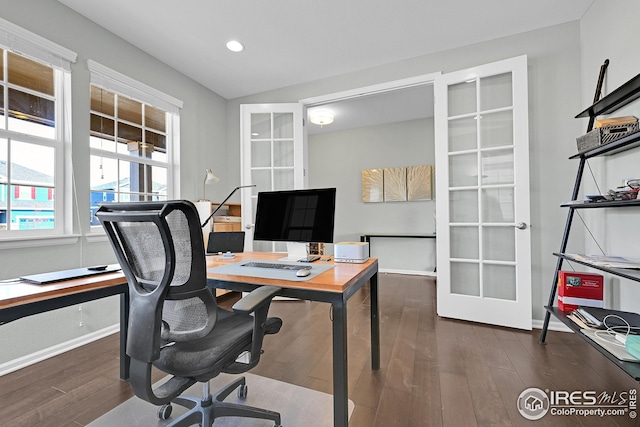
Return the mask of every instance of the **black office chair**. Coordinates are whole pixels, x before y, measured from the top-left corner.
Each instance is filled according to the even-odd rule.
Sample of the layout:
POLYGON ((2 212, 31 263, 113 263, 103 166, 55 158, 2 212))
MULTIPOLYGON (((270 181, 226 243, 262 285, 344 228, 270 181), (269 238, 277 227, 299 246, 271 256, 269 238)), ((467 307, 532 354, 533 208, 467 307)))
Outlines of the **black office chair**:
POLYGON ((136 396, 160 407, 158 415, 163 420, 170 416, 172 402, 189 408, 188 412, 174 421, 170 426, 185 426, 199 423, 203 426, 211 426, 215 418, 231 416, 258 418, 273 420, 276 427, 280 427, 280 413, 222 401, 237 388, 240 399, 247 396, 246 378, 240 378, 212 396, 209 390, 209 380, 222 372, 235 374, 247 371, 259 362, 264 335, 278 333, 282 324, 281 319, 266 317, 272 299, 281 289, 276 287, 266 286, 257 289, 235 304, 232 312, 219 308, 207 282, 203 239, 196 208, 188 201, 163 202, 107 203, 95 213, 105 229, 129 284, 130 309, 126 352, 131 357, 130 384, 136 396), (154 388, 152 382, 152 365, 172 376, 167 382, 154 388), (203 398, 184 397, 180 394, 196 382, 203 382, 203 398), (248 362, 244 363, 241 356, 249 351, 248 362))

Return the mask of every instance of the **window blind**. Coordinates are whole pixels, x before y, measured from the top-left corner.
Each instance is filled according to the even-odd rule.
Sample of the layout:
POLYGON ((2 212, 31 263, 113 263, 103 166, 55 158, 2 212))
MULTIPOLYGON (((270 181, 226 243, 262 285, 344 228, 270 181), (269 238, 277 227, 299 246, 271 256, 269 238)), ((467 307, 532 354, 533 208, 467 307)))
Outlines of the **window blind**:
POLYGON ((137 81, 131 78, 92 60, 87 61, 91 76, 91 84, 101 87, 110 91, 119 93, 174 114, 178 114, 183 105, 182 101, 137 81))
POLYGON ((1 18, 0 19, 0 45, 4 46, 7 50, 17 53, 65 71, 70 72, 70 64, 76 62, 77 57, 77 53, 55 43, 1 18))

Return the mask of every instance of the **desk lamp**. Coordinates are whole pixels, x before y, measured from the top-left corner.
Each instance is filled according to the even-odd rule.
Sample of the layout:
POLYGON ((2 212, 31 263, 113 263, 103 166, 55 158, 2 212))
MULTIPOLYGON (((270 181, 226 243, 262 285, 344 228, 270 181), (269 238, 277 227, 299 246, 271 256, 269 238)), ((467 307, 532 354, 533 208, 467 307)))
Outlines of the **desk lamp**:
MULTIPOLYGON (((205 171, 205 175, 203 183, 203 198, 194 203, 198 212, 199 217, 203 218, 210 214, 211 208, 211 203, 206 197, 206 188, 207 184, 211 184, 219 182, 219 178, 214 175, 212 169, 207 168, 205 171)), ((206 246, 207 231, 203 229, 203 238, 205 241, 206 246)))
POLYGON ((237 190, 241 188, 254 187, 257 185, 255 184, 250 184, 252 185, 247 185, 239 186, 235 187, 231 192, 216 208, 202 224, 201 227, 205 227, 207 224, 215 214, 228 200, 237 190))
POLYGON ((199 201, 208 201, 206 198, 206 186, 207 184, 211 184, 219 182, 219 178, 215 176, 212 170, 212 169, 207 168, 205 171, 205 176, 203 184, 203 198, 199 201))

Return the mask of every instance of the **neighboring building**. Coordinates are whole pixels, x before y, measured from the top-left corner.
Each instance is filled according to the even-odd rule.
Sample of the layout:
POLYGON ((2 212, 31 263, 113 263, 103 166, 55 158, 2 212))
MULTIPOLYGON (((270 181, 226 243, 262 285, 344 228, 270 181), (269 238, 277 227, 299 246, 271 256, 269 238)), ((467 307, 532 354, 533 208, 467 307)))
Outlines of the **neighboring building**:
MULTIPOLYGON (((141 199, 139 194, 130 192, 130 179, 126 177, 117 182, 113 181, 97 186, 92 187, 90 196, 91 204, 90 208, 91 214, 90 221, 92 226, 100 225, 99 220, 95 217, 95 213, 102 203, 116 201, 116 192, 119 191, 120 201, 124 202, 145 200, 143 195, 141 199)), ((166 184, 156 182, 152 182, 152 191, 154 195, 152 200, 166 200, 167 188, 166 184)))
POLYGON ((12 168, 12 182, 23 182, 26 185, 8 185, 7 160, 0 160, 0 230, 9 227, 13 230, 23 229, 48 229, 53 228, 54 220, 54 192, 53 188, 37 185, 53 182, 52 177, 32 169, 13 163, 12 168), (9 219, 8 216, 9 202, 11 207, 11 214, 9 219))
POLYGON ((114 192, 118 184, 123 185, 126 183, 128 187, 128 178, 127 178, 120 181, 120 183, 114 182, 107 183, 93 188, 90 194, 90 224, 93 226, 101 224, 96 216, 95 218, 95 213, 100 206, 101 203, 115 201, 115 196, 114 192))

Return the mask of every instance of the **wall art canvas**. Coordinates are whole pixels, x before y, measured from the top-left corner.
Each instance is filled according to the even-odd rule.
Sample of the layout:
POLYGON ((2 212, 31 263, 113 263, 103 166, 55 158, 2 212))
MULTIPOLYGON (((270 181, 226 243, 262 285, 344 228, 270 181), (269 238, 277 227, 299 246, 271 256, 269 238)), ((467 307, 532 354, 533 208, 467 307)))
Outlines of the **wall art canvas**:
POLYGON ((433 175, 434 169, 432 165, 419 165, 417 166, 413 166, 407 167, 407 200, 412 201, 433 200, 433 175))
POLYGON ((396 168, 384 168, 384 202, 397 201, 407 201, 407 174, 406 176, 407 169, 404 167, 400 167, 396 168))
POLYGON ((362 201, 366 203, 375 202, 384 202, 383 187, 384 182, 383 177, 383 169, 369 169, 367 170, 362 170, 362 201))

